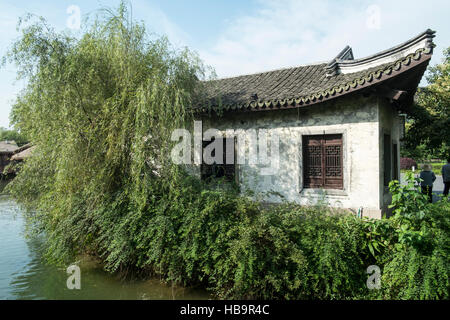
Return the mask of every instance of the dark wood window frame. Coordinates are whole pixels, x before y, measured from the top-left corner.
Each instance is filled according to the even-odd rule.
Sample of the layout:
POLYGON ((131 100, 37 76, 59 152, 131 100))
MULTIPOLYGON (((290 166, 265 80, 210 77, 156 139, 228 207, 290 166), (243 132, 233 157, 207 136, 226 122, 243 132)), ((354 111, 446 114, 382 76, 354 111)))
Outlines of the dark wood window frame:
POLYGON ((398 145, 397 143, 393 143, 392 145, 393 171, 393 180, 399 180, 399 172, 398 165, 399 161, 398 156, 398 145))
POLYGON ((391 154, 392 150, 392 146, 391 135, 386 133, 383 136, 383 157, 384 185, 386 187, 388 187, 389 183, 392 179, 392 156, 391 154))
POLYGON ((321 135, 302 135, 303 173, 303 184, 304 188, 316 189, 315 188, 340 190, 344 190, 343 149, 343 134, 325 134, 321 135))
MULTIPOLYGON (((214 164, 206 164, 202 158, 201 170, 201 179, 207 181, 213 179, 219 179, 223 178, 227 181, 233 182, 233 181, 237 183, 236 148, 236 138, 235 137, 231 138, 220 138, 223 142, 223 164, 212 163, 214 164), (230 151, 227 151, 227 145, 229 144, 229 140, 232 140, 233 150, 234 153, 233 158, 233 163, 226 163, 227 155, 230 151)), ((205 147, 212 143, 215 140, 207 141, 203 140, 202 143, 202 157, 203 159, 203 151, 205 147)))

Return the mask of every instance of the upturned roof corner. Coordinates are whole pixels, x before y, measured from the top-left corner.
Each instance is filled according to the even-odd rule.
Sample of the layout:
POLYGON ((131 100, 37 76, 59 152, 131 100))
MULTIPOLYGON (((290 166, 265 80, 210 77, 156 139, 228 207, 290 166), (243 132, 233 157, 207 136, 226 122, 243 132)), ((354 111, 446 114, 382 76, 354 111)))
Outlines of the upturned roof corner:
POLYGON ((198 101, 196 111, 202 113, 217 109, 224 111, 259 111, 292 108, 296 108, 319 103, 364 89, 374 90, 381 85, 397 91, 379 91, 399 100, 410 101, 415 92, 420 81, 433 54, 435 32, 429 29, 402 44, 362 59, 355 59, 351 46, 346 46, 330 63, 323 63, 313 64, 221 79, 213 80, 205 82, 205 99, 198 101))
POLYGON ((423 48, 432 50, 435 46, 432 40, 435 36, 435 31, 428 29, 427 30, 415 37, 399 45, 373 55, 359 59, 354 59, 353 54, 350 47, 348 46, 342 50, 336 58, 330 61, 326 68, 328 78, 342 73, 344 74, 357 72, 366 69, 393 62, 406 57, 410 54, 416 53, 418 49, 423 48))
POLYGON ((327 72, 327 76, 333 76, 338 74, 339 72, 339 63, 343 61, 352 60, 354 60, 354 57, 352 49, 348 44, 334 59, 330 61, 326 67, 327 72))

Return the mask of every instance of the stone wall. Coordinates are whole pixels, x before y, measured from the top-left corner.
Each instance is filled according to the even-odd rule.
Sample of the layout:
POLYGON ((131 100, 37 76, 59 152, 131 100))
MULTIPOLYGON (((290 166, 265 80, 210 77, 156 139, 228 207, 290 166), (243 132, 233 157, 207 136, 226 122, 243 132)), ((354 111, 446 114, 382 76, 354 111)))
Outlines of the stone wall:
MULTIPOLYGON (((239 130, 244 137, 248 138, 254 129, 267 129, 269 134, 276 133, 280 137, 279 146, 279 169, 277 173, 272 175, 262 175, 260 170, 268 165, 250 164, 247 156, 246 163, 238 165, 238 177, 243 193, 247 190, 252 191, 256 199, 269 202, 278 202, 285 200, 307 205, 322 202, 330 206, 356 209, 363 207, 368 216, 380 217, 381 197, 380 178, 382 174, 380 170, 380 126, 379 102, 376 96, 364 97, 358 94, 354 94, 336 100, 304 108, 284 110, 228 114, 220 118, 208 117, 203 118, 203 133, 209 128, 215 128, 226 134, 227 129, 239 130), (303 188, 302 159, 302 135, 331 134, 339 133, 343 135, 344 163, 344 190, 329 190, 307 189, 303 188)), ((236 154, 241 156, 255 146, 241 145, 236 154)), ((383 123, 389 128, 389 121, 388 111, 383 114, 383 123)))

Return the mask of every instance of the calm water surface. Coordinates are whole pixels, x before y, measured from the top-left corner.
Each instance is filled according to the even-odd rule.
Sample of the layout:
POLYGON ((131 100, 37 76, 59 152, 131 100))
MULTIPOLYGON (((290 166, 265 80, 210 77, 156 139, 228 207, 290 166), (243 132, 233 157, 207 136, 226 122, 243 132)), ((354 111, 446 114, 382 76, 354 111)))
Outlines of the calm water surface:
POLYGON ((210 299, 206 291, 184 288, 174 288, 161 284, 157 279, 145 281, 122 281, 117 277, 107 273, 95 262, 84 257, 79 263, 81 271, 81 290, 69 290, 66 286, 67 275, 65 268, 60 268, 44 263, 42 258, 41 241, 37 239, 24 239, 24 221, 18 205, 9 196, 0 194, 0 299, 144 299, 210 299))

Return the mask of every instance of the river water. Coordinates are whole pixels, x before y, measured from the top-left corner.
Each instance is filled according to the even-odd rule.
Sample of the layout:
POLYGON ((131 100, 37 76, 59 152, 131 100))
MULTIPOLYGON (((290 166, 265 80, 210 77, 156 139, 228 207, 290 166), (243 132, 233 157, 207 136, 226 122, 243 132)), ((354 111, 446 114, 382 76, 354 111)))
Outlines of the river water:
POLYGON ((27 240, 24 235, 24 220, 16 202, 8 196, 0 194, 0 299, 56 299, 60 300, 75 299, 149 299, 153 300, 162 299, 209 299, 210 297, 206 291, 202 290, 178 287, 173 288, 167 285, 161 284, 158 279, 134 281, 124 281, 115 276, 105 272, 98 263, 86 257, 79 260, 81 289, 68 289, 66 283, 69 276, 66 272, 66 268, 59 268, 45 263, 42 256, 42 240, 36 238, 27 240))

